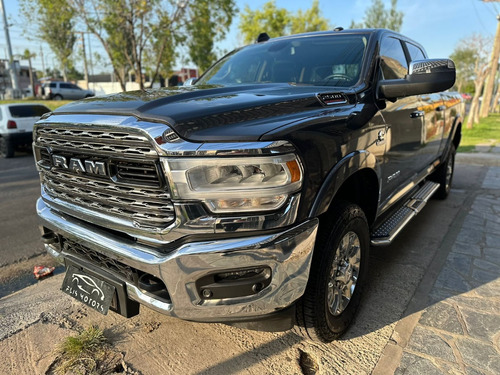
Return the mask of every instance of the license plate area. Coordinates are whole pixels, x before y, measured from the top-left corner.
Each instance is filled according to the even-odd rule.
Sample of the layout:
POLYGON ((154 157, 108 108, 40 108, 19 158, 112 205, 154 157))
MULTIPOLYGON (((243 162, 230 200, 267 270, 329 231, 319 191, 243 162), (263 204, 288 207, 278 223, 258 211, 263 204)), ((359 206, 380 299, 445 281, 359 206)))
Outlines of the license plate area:
POLYGON ((91 308, 105 315, 106 315, 113 301, 116 305, 116 287, 97 277, 88 273, 84 269, 80 269, 70 265, 67 270, 62 286, 62 291, 91 308))

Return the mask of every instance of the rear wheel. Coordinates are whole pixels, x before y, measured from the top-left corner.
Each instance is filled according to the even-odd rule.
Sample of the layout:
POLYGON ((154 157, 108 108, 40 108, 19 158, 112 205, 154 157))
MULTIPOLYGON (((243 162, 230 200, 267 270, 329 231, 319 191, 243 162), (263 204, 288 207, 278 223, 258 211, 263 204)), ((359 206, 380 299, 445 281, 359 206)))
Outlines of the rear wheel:
POLYGON ((308 284, 304 295, 297 304, 297 323, 295 332, 307 339, 324 342, 329 342, 341 336, 347 329, 354 317, 359 304, 363 284, 366 276, 369 252, 369 230, 366 218, 360 207, 354 204, 343 202, 338 204, 330 211, 334 214, 325 218, 327 224, 320 228, 316 245, 308 284))
POLYGON ((57 94, 55 96, 54 94, 53 100, 59 101, 63 99, 61 95, 57 94))
POLYGON ((454 172, 455 152, 456 154, 455 146, 452 144, 447 158, 445 163, 439 166, 437 170, 434 172, 430 178, 431 180, 440 184, 438 189, 435 194, 435 197, 439 199, 446 199, 451 189, 452 181, 454 172))
POLYGON ((9 158, 13 157, 14 155, 15 149, 14 145, 3 137, 0 137, 0 157, 9 158))

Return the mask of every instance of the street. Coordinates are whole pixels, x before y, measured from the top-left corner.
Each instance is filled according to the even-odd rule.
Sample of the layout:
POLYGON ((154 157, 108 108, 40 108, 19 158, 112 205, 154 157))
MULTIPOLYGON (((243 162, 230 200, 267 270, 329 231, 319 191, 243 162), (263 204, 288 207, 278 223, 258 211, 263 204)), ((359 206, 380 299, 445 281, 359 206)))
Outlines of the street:
MULTIPOLYGON (((51 352, 56 342, 80 327, 96 324, 103 328, 116 349, 125 354, 124 361, 143 374, 174 373, 301 373, 299 359, 304 352, 319 364, 320 373, 359 374, 372 372, 395 331, 396 324, 416 305, 421 311, 429 306, 427 296, 421 293, 434 283, 473 201, 481 192, 481 184, 489 167, 457 164, 452 192, 446 201, 432 200, 389 248, 372 248, 369 277, 358 316, 353 326, 342 339, 327 345, 317 345, 302 341, 291 332, 277 333, 265 333, 238 329, 219 324, 205 324, 186 322, 158 314, 144 307, 140 315, 128 320, 113 313, 103 316, 86 308, 61 292, 62 275, 45 280, 14 295, 1 299, 0 314, 4 317, 0 323, 0 346, 4 352, 12 353, 0 366, 0 373, 43 373, 50 364, 51 352), (26 349, 26 343, 47 335, 52 338, 46 344, 26 349), (22 364, 17 360, 25 354, 34 360, 22 364)), ((0 160, 2 199, 1 203, 2 229, 2 265, 41 252, 34 203, 39 192, 37 175, 31 155, 21 155, 11 160, 0 160)), ((397 329, 398 335, 405 336, 405 327, 397 329)))
POLYGON ((0 228, 0 267, 32 257, 43 252, 35 209, 35 202, 40 193, 40 184, 32 153, 18 151, 15 157, 7 159, 0 158, 0 220, 2 224, 0 228))

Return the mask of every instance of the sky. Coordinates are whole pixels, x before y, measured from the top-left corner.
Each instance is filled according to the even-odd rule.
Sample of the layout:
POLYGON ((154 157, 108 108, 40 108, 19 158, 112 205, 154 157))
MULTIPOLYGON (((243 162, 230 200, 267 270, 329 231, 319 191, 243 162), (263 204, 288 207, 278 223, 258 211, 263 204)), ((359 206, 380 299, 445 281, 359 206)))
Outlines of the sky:
MULTIPOLYGON (((398 0, 398 10, 405 12, 401 33, 413 39, 422 44, 431 58, 449 57, 461 39, 477 34, 494 37, 498 22, 496 17, 500 12, 500 2, 494 3, 485 3, 479 0, 398 0)), ((38 70, 42 69, 41 51, 43 51, 45 67, 53 67, 57 62, 55 56, 50 50, 47 44, 37 40, 29 33, 23 32, 25 22, 20 13, 18 0, 4 0, 5 8, 8 18, 13 54, 22 54, 26 48, 38 55, 31 63, 38 70)), ((371 4, 373 0, 320 0, 320 8, 322 12, 322 16, 328 19, 332 27, 341 26, 347 29, 352 21, 362 21, 365 11, 371 4)), ((227 52, 242 45, 238 30, 239 18, 238 13, 225 39, 218 45, 219 49, 227 52)), ((276 0, 277 6, 294 12, 300 9, 308 9, 311 5, 311 1, 297 0, 276 0)), ((241 12, 247 4, 254 10, 262 7, 268 0, 236 0, 238 8, 241 12)), ((86 42, 87 54, 90 45, 93 53, 97 52, 104 56, 105 54, 97 39, 87 36, 86 42)), ((0 58, 6 58, 7 52, 5 36, 3 31, 3 23, 0 19, 2 26, 0 33, 0 58)), ((106 63, 100 65, 94 61, 92 67, 95 74, 111 70, 106 63)), ((76 63, 77 70, 83 71, 83 60, 76 63)), ((390 8, 390 0, 384 0, 386 8, 390 8)), ((26 61, 22 61, 22 65, 27 65, 26 61)))

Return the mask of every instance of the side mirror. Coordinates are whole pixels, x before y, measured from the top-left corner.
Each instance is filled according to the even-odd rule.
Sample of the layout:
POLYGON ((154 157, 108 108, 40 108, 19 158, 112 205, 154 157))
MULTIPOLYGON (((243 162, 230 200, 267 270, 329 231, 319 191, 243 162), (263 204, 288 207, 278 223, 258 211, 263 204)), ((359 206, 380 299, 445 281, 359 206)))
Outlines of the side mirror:
POLYGON ((455 65, 453 61, 449 59, 426 59, 424 60, 417 60, 410 63, 409 73, 404 79, 384 80, 379 81, 378 89, 379 97, 390 100, 394 100, 398 98, 416 95, 425 94, 443 91, 449 89, 454 85, 456 77, 455 65))

